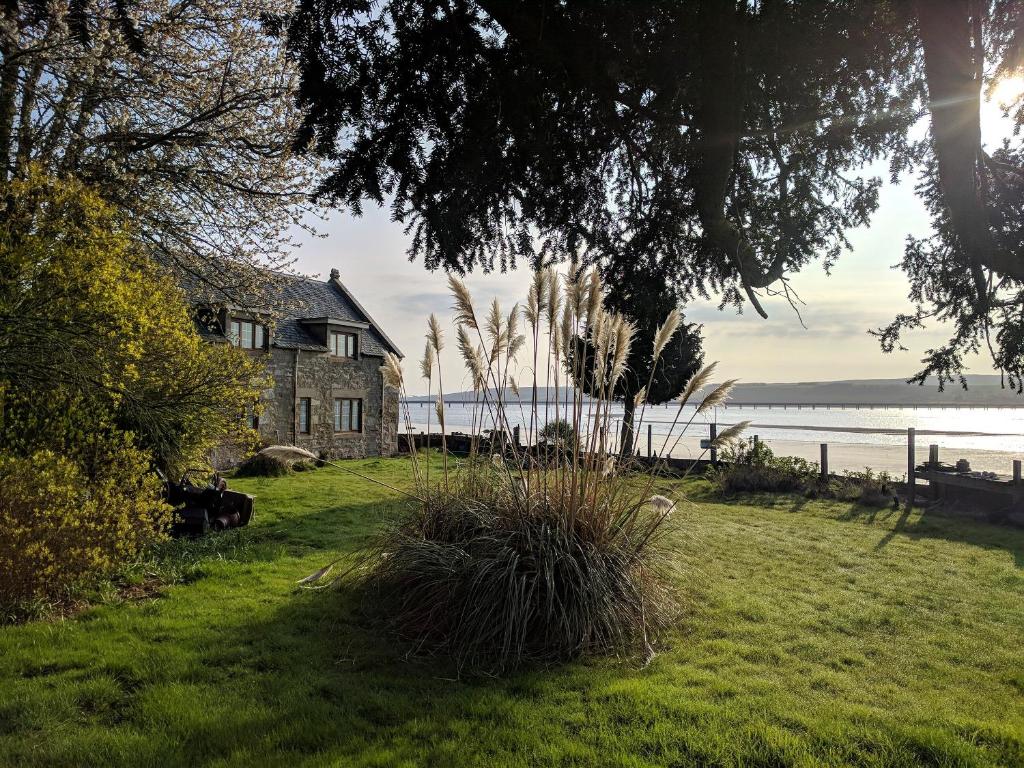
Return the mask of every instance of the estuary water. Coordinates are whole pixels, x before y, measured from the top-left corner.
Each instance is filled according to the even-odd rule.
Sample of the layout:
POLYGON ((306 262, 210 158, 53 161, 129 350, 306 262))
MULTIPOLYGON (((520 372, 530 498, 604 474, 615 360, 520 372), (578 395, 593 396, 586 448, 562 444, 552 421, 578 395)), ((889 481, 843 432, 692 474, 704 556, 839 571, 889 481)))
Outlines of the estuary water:
MULTIPOLYGON (((683 408, 679 422, 693 421, 671 453, 679 457, 695 457, 701 454, 700 439, 709 437, 711 423, 715 423, 719 431, 744 419, 752 422, 747 435, 756 435, 778 453, 819 460, 821 443, 828 443, 830 469, 838 470, 871 468, 895 473, 906 472, 908 428, 916 429, 916 458, 919 463, 927 458, 929 444, 939 445, 940 460, 951 463, 966 457, 974 469, 1010 474, 1013 459, 1024 459, 1024 407, 931 407, 903 408, 774 405, 770 407, 725 406, 697 416, 692 407, 683 408)), ((652 449, 660 454, 666 449, 666 439, 679 405, 648 406, 637 436, 637 446, 646 454, 650 424, 652 449)), ((471 431, 472 406, 452 403, 446 409, 446 431, 471 431)), ((409 413, 415 430, 426 431, 428 410, 433 433, 439 431, 432 405, 410 402, 409 413)), ((529 411, 514 404, 508 409, 510 426, 520 425, 525 442, 529 426, 529 411)), ((621 423, 621 406, 613 407, 610 430, 613 436, 621 423)), ((546 407, 547 418, 555 418, 554 405, 546 407)), ((539 406, 542 424, 545 417, 545 405, 539 406)), ((678 424, 672 435, 677 436, 681 430, 678 424)), ((485 420, 484 429, 492 428, 485 420)))

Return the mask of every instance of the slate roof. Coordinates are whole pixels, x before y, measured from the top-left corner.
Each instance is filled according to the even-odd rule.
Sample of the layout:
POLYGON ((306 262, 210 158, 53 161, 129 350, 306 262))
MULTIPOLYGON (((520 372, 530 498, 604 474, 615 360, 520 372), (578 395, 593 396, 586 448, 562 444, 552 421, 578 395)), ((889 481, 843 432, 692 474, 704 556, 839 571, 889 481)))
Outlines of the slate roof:
MULTIPOLYGON (((361 354, 382 357, 386 350, 401 356, 401 352, 380 328, 333 272, 330 280, 322 281, 274 272, 272 278, 259 296, 249 296, 244 299, 245 306, 252 309, 272 312, 274 319, 271 342, 274 347, 326 352, 327 347, 317 342, 302 323, 302 319, 330 317, 330 319, 370 325, 363 333, 361 354)), ((194 281, 185 281, 192 283, 183 287, 196 304, 225 302, 222 296, 219 301, 212 296, 213 290, 194 281)), ((216 324, 199 319, 199 333, 209 340, 224 341, 224 335, 216 324)))

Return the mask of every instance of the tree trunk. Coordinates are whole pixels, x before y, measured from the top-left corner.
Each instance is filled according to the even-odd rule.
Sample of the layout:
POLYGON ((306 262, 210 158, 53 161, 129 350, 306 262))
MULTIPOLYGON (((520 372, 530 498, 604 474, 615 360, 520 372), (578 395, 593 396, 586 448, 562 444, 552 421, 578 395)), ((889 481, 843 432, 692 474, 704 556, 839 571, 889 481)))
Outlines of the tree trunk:
POLYGON ((620 447, 620 452, 622 456, 631 456, 633 452, 634 440, 634 426, 635 402, 633 393, 628 393, 624 400, 620 447))
POLYGON ((979 164, 981 149, 980 116, 980 82, 976 77, 976 52, 972 45, 971 0, 916 0, 915 9, 923 50, 934 146, 940 184, 953 228, 974 279, 980 300, 985 294, 985 281, 980 265, 993 250, 980 183, 979 164))
POLYGON ((692 121, 698 135, 696 171, 694 175, 694 198, 704 237, 733 263, 744 291, 757 313, 766 319, 767 314, 754 292, 754 288, 764 288, 782 277, 786 263, 780 254, 767 268, 762 267, 753 248, 738 224, 729 220, 726 214, 727 195, 735 164, 743 125, 745 107, 744 68, 742 59, 743 13, 734 3, 720 0, 705 0, 698 10, 699 42, 699 104, 692 121))
POLYGON ((19 66, 16 58, 18 29, 14 6, 6 4, 0 19, 4 28, 0 33, 0 88, 0 180, 6 181, 10 175, 17 88, 19 66))
POLYGON ((980 3, 969 0, 916 0, 915 10, 923 50, 934 146, 940 185, 951 224, 977 289, 979 302, 983 304, 987 294, 987 282, 982 267, 987 267, 1005 276, 1024 281, 1024 259, 995 247, 989 225, 985 189, 986 170, 982 153, 980 123, 982 49, 980 37, 980 3))

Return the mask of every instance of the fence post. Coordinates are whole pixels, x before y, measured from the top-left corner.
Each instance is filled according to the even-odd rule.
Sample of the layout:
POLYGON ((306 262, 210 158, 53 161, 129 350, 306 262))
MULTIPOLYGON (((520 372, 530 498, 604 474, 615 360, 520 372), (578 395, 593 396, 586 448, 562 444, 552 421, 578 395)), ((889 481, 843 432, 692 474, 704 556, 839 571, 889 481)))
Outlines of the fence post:
POLYGON ((914 427, 908 428, 908 473, 907 471, 908 483, 907 512, 911 510, 913 506, 916 490, 915 447, 916 431, 914 427))
POLYGON ((647 429, 647 458, 651 458, 652 454, 652 424, 648 424, 647 429))
POLYGON ((513 433, 514 447, 518 450, 520 447, 520 426, 518 423, 513 429, 513 433))
POLYGON ((820 471, 822 480, 827 481, 829 476, 828 457, 828 444, 823 442, 820 446, 820 471))
POLYGON ((753 436, 753 447, 756 449, 759 443, 759 437, 756 433, 753 436))
POLYGON ((1020 485, 1022 482, 1022 464, 1021 460, 1013 460, 1013 481, 1015 485, 1020 485))
POLYGON ((931 469, 937 468, 939 461, 939 446, 936 444, 929 444, 929 458, 928 462, 931 469))
POLYGON ((717 464, 717 449, 714 445, 714 442, 717 436, 717 424, 712 422, 709 426, 710 430, 710 438, 711 442, 710 455, 710 460, 713 466, 717 464))

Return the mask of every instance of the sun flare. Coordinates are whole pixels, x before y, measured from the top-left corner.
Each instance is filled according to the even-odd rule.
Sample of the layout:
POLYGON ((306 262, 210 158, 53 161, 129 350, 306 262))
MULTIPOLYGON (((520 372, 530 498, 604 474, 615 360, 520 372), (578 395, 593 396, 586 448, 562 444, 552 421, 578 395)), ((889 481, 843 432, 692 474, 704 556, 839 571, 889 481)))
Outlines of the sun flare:
POLYGON ((1020 75, 1005 77, 997 81, 991 93, 992 101, 1002 107, 1010 106, 1020 99, 1024 94, 1024 76, 1020 75))

